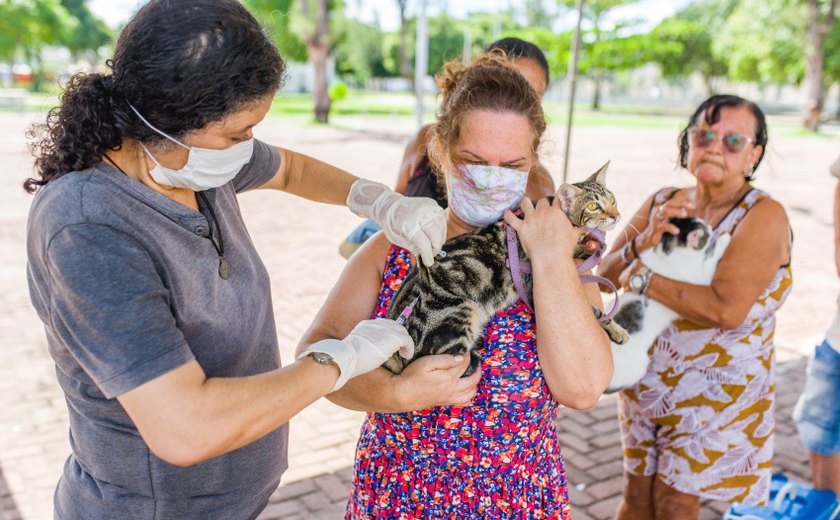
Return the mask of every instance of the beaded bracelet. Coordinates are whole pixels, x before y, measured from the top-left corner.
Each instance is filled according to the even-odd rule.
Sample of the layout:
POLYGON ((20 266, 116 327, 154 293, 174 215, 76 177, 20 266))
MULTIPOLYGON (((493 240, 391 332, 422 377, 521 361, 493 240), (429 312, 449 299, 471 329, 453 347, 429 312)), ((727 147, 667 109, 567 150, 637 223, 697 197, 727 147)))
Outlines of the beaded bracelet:
POLYGON ((630 247, 632 252, 634 256, 634 258, 639 258, 639 254, 636 247, 635 240, 636 237, 633 237, 630 242, 630 247))
POLYGON ((634 259, 639 257, 635 244, 635 236, 621 249, 620 257, 624 263, 629 264, 634 260, 628 257, 628 250, 633 253, 634 259))

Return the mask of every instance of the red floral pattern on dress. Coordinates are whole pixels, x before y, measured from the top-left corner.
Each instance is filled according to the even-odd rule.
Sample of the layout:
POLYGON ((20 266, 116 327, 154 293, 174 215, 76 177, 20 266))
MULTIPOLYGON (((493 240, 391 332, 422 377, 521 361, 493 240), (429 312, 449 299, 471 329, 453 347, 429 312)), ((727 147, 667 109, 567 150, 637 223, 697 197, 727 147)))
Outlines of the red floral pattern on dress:
MULTIPOLYGON (((357 449, 353 485, 345 519, 417 518, 484 519, 569 519, 570 511, 564 465, 556 432, 557 402, 553 399, 545 382, 537 357, 533 313, 521 301, 495 315, 484 328, 482 353, 482 375, 472 407, 440 407, 399 414, 369 413, 363 425, 357 449)), ((409 252, 393 245, 387 261, 375 317, 384 317, 389 303, 411 267, 409 252)))

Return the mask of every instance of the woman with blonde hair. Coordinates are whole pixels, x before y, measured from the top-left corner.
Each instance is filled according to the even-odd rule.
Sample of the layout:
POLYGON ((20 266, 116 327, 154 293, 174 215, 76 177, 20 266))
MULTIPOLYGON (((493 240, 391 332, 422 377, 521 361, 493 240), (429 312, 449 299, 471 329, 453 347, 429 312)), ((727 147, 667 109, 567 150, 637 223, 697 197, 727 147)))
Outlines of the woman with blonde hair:
MULTIPOLYGON (((494 315, 485 326, 480 348, 481 368, 469 377, 462 377, 471 356, 430 355, 415 360, 398 376, 380 368, 351 382, 328 398, 345 407, 369 411, 358 443, 352 492, 346 514, 347 519, 402 518, 569 518, 569 504, 564 467, 555 423, 559 405, 580 409, 594 406, 613 373, 608 339, 591 312, 591 304, 601 305, 596 286, 582 287, 571 252, 579 236, 558 203, 542 199, 535 204, 523 197, 529 176, 538 161, 537 151, 546 125, 538 95, 505 55, 487 54, 468 66, 449 62, 439 79, 444 99, 429 141, 432 162, 448 192, 448 239, 504 220, 516 230, 532 264, 534 291, 533 311, 521 300, 494 315), (521 203, 522 220, 508 210, 521 203), (483 197, 487 202, 479 210, 470 202, 483 197)), ((304 354, 308 344, 343 336, 361 320, 386 314, 389 303, 417 259, 379 233, 366 242, 353 257, 298 348, 304 354)))

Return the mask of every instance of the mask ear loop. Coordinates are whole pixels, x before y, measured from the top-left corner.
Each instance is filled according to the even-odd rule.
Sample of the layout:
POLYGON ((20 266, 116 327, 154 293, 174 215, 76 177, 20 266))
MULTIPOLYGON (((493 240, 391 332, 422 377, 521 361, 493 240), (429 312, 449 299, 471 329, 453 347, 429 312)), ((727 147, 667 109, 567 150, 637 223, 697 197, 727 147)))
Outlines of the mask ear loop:
POLYGON ((144 150, 148 157, 159 167, 163 168, 163 167, 157 160, 154 156, 142 142, 139 143, 144 150))
POLYGON ((160 130, 153 125, 146 119, 129 103, 127 104, 131 109, 141 120, 145 124, 154 131, 172 141, 189 150, 192 148, 160 130))

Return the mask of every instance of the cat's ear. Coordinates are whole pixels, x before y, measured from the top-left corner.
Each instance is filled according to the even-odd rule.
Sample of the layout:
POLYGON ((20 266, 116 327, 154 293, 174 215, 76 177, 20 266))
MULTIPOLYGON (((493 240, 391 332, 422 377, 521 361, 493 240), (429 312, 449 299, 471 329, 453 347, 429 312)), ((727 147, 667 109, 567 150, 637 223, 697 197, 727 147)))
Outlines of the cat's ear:
POLYGON ((607 161, 601 168, 590 176, 587 180, 589 182, 594 182, 598 184, 603 187, 606 187, 605 176, 611 161, 607 161))
POLYGON ((582 189, 572 184, 563 184, 556 190, 555 196, 559 201, 562 209, 565 211, 572 207, 572 203, 579 193, 583 191, 582 189))

